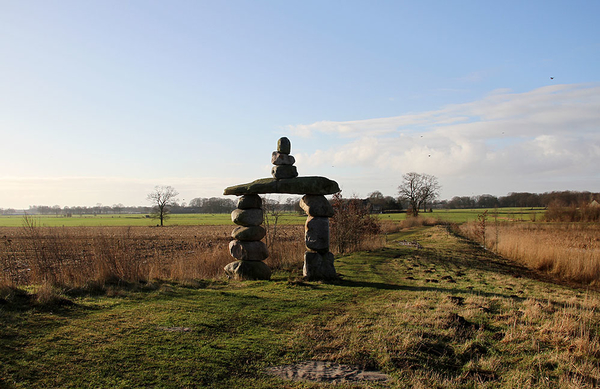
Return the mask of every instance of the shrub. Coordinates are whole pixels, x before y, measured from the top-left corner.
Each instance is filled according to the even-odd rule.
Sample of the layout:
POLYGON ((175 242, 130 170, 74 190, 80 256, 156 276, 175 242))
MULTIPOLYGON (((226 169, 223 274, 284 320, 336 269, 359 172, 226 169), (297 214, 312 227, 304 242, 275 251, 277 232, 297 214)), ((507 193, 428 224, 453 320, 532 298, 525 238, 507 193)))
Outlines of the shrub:
POLYGON ((548 206, 543 220, 550 222, 596 222, 600 221, 600 207, 589 206, 591 205, 587 202, 581 202, 577 205, 573 204, 567 206, 557 201, 553 201, 548 206))
POLYGON ((364 206, 362 200, 356 198, 344 199, 338 192, 333 198, 334 215, 330 220, 331 241, 330 245, 333 251, 340 254, 367 249, 366 245, 373 246, 368 242, 374 240, 381 231, 381 226, 378 219, 371 216, 366 206, 364 206))

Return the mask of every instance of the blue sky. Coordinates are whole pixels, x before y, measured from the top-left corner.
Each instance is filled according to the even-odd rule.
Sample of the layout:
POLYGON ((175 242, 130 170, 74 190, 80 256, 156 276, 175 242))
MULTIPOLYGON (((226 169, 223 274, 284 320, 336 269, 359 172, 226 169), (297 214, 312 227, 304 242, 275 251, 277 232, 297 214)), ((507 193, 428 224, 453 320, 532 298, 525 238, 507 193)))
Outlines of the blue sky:
POLYGON ((154 185, 171 185, 180 192, 180 202, 197 197, 221 196, 224 187, 270 176, 270 156, 280 136, 290 137, 299 175, 322 175, 340 182, 344 196, 364 196, 375 190, 395 197, 403 174, 413 171, 436 175, 442 186, 441 197, 485 194, 504 195, 511 191, 600 190, 600 28, 596 18, 600 13, 600 2, 594 1, 176 1, 0 1, 0 133, 3 147, 0 156, 0 208, 26 208, 31 205, 142 205, 154 185))

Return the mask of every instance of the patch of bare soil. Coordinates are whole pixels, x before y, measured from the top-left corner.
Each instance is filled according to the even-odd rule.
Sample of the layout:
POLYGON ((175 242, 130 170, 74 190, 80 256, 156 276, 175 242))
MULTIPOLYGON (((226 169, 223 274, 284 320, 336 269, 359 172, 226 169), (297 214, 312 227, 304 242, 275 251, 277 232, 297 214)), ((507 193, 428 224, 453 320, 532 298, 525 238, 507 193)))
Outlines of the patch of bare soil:
POLYGON ((268 368, 267 373, 281 378, 285 380, 300 381, 323 381, 332 383, 366 381, 373 381, 381 382, 389 380, 389 376, 383 373, 376 371, 367 371, 359 368, 358 366, 346 365, 323 361, 307 361, 291 365, 277 366, 268 368))

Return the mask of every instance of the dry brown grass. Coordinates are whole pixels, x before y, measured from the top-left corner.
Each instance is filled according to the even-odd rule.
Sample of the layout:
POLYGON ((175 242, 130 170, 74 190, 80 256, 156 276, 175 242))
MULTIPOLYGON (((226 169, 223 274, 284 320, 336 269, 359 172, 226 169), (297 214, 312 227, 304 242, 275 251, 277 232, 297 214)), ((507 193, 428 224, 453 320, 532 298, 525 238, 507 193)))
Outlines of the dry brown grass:
POLYGON ((402 228, 410 228, 424 226, 433 226, 440 223, 439 220, 433 217, 425 217, 422 216, 418 217, 408 217, 404 220, 399 223, 402 228))
POLYGON ((270 249, 269 256, 264 262, 272 269, 290 270, 302 270, 304 254, 306 250, 304 234, 304 226, 300 225, 279 225, 277 236, 270 249))
POLYGON ((421 216, 417 217, 408 217, 400 222, 394 221, 384 221, 380 222, 381 228, 381 232, 388 234, 395 233, 400 231, 404 229, 417 227, 428 226, 432 226, 436 225, 443 224, 439 219, 432 217, 426 217, 421 216))
MULTIPOLYGON (((44 293, 54 286, 69 288, 103 287, 107 284, 146 282, 159 279, 186 282, 202 279, 213 279, 223 276, 223 267, 234 260, 229 254, 228 246, 231 236, 232 226, 181 226, 158 228, 152 227, 44 227, 29 225, 24 228, 0 228, 0 284, 4 289, 28 285, 44 285, 44 293)), ((278 241, 273 245, 270 256, 266 262, 273 270, 302 268, 304 249, 303 226, 280 226, 278 241)))
MULTIPOLYGON (((600 286, 600 225, 593 223, 563 223, 527 224, 493 223, 488 221, 485 231, 487 248, 505 257, 516 260, 533 269, 544 271, 562 278, 586 284, 592 286, 600 286)), ((461 233, 472 239, 481 242, 481 228, 475 223, 468 223, 460 226, 461 233)))

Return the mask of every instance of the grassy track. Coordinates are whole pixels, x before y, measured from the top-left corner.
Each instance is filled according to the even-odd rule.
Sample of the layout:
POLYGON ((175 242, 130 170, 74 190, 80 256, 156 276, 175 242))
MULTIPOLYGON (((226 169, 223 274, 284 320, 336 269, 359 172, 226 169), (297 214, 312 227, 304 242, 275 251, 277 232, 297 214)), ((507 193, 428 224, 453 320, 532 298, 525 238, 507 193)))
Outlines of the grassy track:
MULTIPOLYGON (((330 385, 281 381, 263 374, 265 367, 308 360, 326 360, 383 370, 393 377, 384 387, 514 388, 595 387, 600 381, 600 301, 598 292, 579 290, 535 280, 524 270, 448 233, 442 227, 424 227, 388 236, 389 246, 382 250, 352 254, 335 260, 343 280, 330 284, 300 281, 298 274, 276 273, 272 281, 247 282, 217 281, 191 286, 161 283, 135 288, 116 287, 101 295, 69 296, 74 305, 38 305, 22 295, 0 300, 0 387, 16 388, 51 387, 137 388, 142 387, 183 388, 318 388, 330 385)), ((345 387, 379 387, 365 384, 345 387)))

